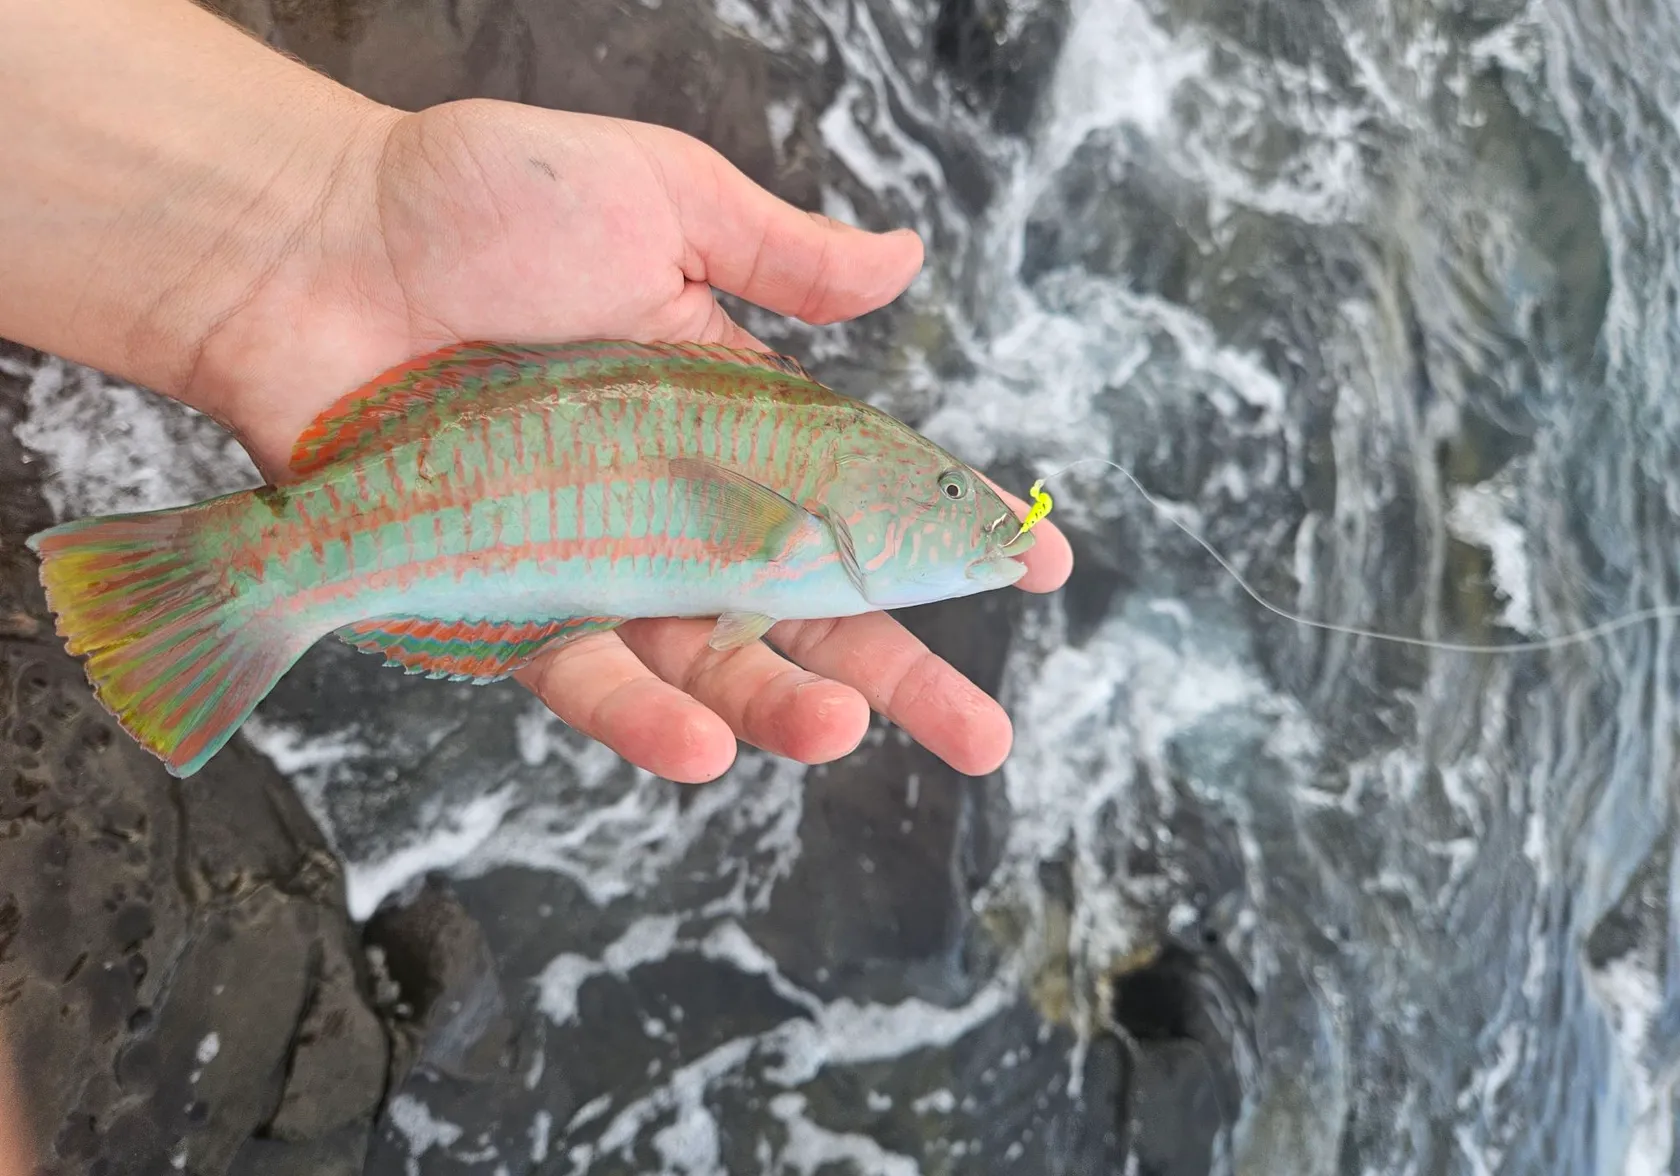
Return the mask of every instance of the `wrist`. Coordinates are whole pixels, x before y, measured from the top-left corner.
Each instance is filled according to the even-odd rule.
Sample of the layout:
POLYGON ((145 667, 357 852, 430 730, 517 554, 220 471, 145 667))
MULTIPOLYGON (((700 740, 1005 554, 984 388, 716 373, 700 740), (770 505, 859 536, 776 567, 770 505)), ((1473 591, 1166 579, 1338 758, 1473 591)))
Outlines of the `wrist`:
POLYGON ((0 283, 0 334, 197 404, 193 391, 206 340, 300 250, 326 248, 366 227, 343 223, 357 203, 334 194, 370 182, 383 135, 397 115, 270 49, 186 0, 0 0, 0 121, 11 167, 0 192, 0 255, 8 259, 6 283, 0 283))

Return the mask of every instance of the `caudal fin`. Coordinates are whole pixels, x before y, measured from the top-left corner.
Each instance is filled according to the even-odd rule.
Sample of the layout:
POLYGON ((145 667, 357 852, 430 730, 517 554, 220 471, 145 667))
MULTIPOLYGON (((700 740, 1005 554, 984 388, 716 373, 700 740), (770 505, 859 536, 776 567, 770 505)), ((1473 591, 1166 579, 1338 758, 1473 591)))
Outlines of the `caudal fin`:
POLYGON ((200 506, 74 521, 37 533, 27 543, 41 558, 41 582, 69 653, 86 657, 85 669, 96 696, 136 741, 160 758, 175 777, 191 776, 230 739, 237 728, 311 643, 273 619, 246 615, 216 559, 216 545, 201 531, 223 515, 215 507, 200 506))

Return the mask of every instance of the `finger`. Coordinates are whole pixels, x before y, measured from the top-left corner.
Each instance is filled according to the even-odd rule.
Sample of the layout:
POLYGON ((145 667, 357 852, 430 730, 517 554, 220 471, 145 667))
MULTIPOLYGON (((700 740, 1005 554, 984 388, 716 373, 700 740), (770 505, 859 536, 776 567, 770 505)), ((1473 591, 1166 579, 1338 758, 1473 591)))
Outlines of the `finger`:
POLYGON ((657 328, 646 335, 649 340, 679 340, 720 344, 728 347, 764 351, 774 350, 734 322, 717 300, 711 287, 705 283, 690 281, 680 295, 668 305, 668 309, 657 328))
POLYGON ((682 783, 700 783, 718 778, 732 764, 736 753, 735 735, 721 718, 699 702, 658 677, 637 659, 615 632, 584 636, 542 655, 514 675, 563 721, 653 774, 682 783))
POLYGON ((998 769, 1012 745, 1012 725, 999 705, 883 611, 833 621, 782 622, 770 631, 770 640, 798 664, 819 675, 854 686, 870 705, 959 772, 979 776, 998 769))
POLYGON ((906 228, 883 234, 871 233, 795 207, 760 187, 714 149, 693 138, 665 128, 634 123, 634 133, 646 139, 668 168, 666 183, 677 209, 689 252, 684 268, 689 280, 708 284, 776 312, 814 323, 827 323, 855 317, 883 306, 902 293, 922 266, 923 250, 919 236, 906 228))
POLYGON ((853 688, 821 677, 795 665, 759 641, 732 651, 713 651, 707 643, 716 622, 710 619, 659 619, 629 623, 621 630, 625 644, 651 671, 689 694, 727 722, 738 738, 771 753, 810 764, 831 762, 853 751, 867 732, 870 716, 868 702, 853 688))
MULTIPOLYGON (((1059 589, 1070 577, 1073 561, 1072 549, 1064 534, 1046 519, 1035 526, 1032 533, 1035 539, 1034 546, 1018 558, 1029 570, 1014 586, 1030 592, 1045 593, 1059 589)), ((1028 504, 981 474, 1018 517, 1024 517, 1028 510, 1028 504)))
MULTIPOLYGON (((21 1176, 40 1171, 35 1165, 35 1147, 31 1133, 25 1129, 27 1107, 10 1048, 0 1042, 0 1176, 21 1176)), ((6 1037, 10 1037, 21 1030, 15 1022, 7 1026, 6 1037)))

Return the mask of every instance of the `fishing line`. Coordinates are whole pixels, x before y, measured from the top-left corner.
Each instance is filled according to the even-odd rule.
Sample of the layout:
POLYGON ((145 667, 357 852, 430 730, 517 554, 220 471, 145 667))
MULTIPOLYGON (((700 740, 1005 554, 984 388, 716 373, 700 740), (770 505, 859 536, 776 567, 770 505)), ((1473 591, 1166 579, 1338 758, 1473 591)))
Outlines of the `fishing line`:
POLYGON ((1112 460, 1096 457, 1078 459, 1041 478, 1029 490, 1032 504, 1020 530, 1029 531, 1050 513, 1054 502, 1043 486, 1080 465, 1095 463, 1117 470, 1161 517, 1166 519, 1207 552, 1257 605, 1292 623, 1334 633, 1449 652, 1509 654, 1549 650, 1593 640, 1653 619, 1680 617, 1680 605, 1652 606, 1609 621, 1560 636, 1498 644, 1476 644, 1431 640, 1317 620, 1293 613, 1265 599, 1210 542, 1174 516, 1170 507, 1151 494, 1127 468, 1112 460))

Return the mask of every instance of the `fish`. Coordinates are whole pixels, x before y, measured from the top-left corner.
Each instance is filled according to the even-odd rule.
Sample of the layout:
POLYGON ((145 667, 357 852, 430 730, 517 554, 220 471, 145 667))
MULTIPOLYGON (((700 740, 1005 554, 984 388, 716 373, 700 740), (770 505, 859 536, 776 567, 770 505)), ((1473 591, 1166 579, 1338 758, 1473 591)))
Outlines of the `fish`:
POLYGON ((844 617, 955 598, 1014 585, 1035 537, 978 472, 887 412, 827 388, 788 355, 707 344, 595 340, 536 344, 478 341, 451 345, 399 364, 332 403, 296 440, 285 477, 186 506, 66 521, 29 537, 58 636, 83 665, 99 703, 177 778, 196 774, 311 646, 331 635, 410 674, 482 685, 507 677, 545 651, 639 617, 716 617, 709 646, 730 651, 760 639, 777 621, 844 617))

